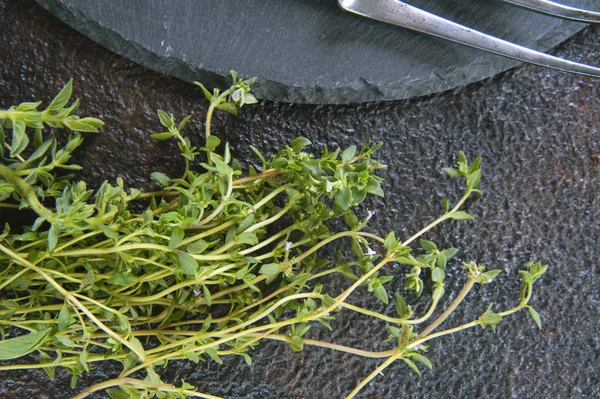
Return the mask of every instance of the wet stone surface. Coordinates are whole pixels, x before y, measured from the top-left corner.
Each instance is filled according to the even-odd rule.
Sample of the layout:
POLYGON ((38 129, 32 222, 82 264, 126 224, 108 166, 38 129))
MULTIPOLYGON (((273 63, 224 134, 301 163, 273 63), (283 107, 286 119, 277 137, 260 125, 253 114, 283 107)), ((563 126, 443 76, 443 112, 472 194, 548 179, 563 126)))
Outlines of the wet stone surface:
MULTIPOLYGON (((315 143, 315 149, 364 143, 369 139, 385 143, 378 156, 386 163, 384 200, 371 200, 366 206, 376 212, 368 229, 381 234, 394 229, 402 238, 417 231, 441 211, 441 198, 459 196, 458 184, 444 177, 439 169, 454 162, 453 154, 462 149, 469 157, 483 156, 483 197, 470 202, 467 210, 478 218, 475 222, 445 224, 426 236, 444 247, 454 246, 462 249, 449 267, 450 281, 442 308, 452 300, 464 281, 458 262, 475 259, 505 272, 494 284, 475 290, 448 324, 448 328, 475 318, 493 301, 497 310, 513 306, 519 290, 518 268, 527 261, 537 259, 552 266, 547 276, 540 281, 532 302, 544 321, 541 333, 526 314, 516 314, 493 333, 478 328, 432 342, 429 356, 435 368, 419 378, 402 363, 394 364, 363 391, 359 398, 594 398, 599 394, 600 378, 597 366, 600 338, 599 315, 600 168, 592 156, 600 152, 600 82, 533 67, 522 67, 491 79, 437 95, 409 100, 340 106, 289 105, 267 102, 248 108, 237 118, 219 112, 214 123, 217 135, 234 146, 234 156, 246 163, 256 162, 247 145, 251 144, 268 154, 301 134, 315 143)), ((192 85, 149 71, 110 52, 69 28, 30 0, 17 2, 0 0, 0 108, 35 99, 49 101, 69 78, 74 77, 75 96, 81 99, 81 113, 102 118, 107 123, 100 135, 89 135, 74 161, 84 167, 81 177, 93 187, 122 175, 128 187, 153 188, 149 175, 155 169, 176 176, 183 168, 174 143, 154 142, 147 136, 159 129, 155 108, 171 111, 180 119, 189 113, 194 116, 186 132, 197 143, 202 145, 202 123, 207 107, 201 93, 192 85)), ((344 396, 380 362, 309 347, 295 354, 285 344, 265 343, 255 351, 253 367, 247 367, 241 358, 225 358, 225 364, 173 362, 162 373, 165 381, 177 383, 183 378, 203 391, 228 398, 339 398, 344 396)), ((102 364, 80 380, 75 390, 69 388, 70 376, 60 371, 53 383, 40 371, 1 371, 0 398, 65 398, 96 382, 119 376, 120 364, 102 364)), ((339 313, 333 333, 315 326, 311 332, 318 339, 370 349, 381 348, 385 325, 348 313, 339 313)), ((600 65, 600 28, 588 28, 557 50, 556 54, 600 65)), ((353 303, 384 310, 365 289, 352 298, 353 303)), ((388 270, 397 276, 387 291, 401 290, 405 270, 399 265, 388 270)), ((427 298, 410 297, 418 314, 426 308, 427 298)), ((333 281, 332 290, 345 283, 333 281)))

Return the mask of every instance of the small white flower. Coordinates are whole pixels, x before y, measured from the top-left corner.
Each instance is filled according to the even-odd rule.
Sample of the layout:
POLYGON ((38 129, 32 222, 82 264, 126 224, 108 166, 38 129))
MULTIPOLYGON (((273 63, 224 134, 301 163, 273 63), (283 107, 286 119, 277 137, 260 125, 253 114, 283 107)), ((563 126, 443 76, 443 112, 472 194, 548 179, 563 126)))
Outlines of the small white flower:
POLYGON ((291 243, 293 242, 286 242, 285 246, 285 250, 288 251, 290 250, 293 244, 291 243))
POLYGON ((192 293, 193 293, 194 296, 200 296, 201 294, 201 290, 199 286, 198 288, 194 289, 192 293))
POLYGON ((367 247, 367 251, 366 254, 370 256, 372 259, 376 254, 377 256, 377 252, 376 252, 369 247, 367 247))
POLYGON ((367 214, 366 221, 369 221, 375 213, 376 212, 367 209, 367 214))

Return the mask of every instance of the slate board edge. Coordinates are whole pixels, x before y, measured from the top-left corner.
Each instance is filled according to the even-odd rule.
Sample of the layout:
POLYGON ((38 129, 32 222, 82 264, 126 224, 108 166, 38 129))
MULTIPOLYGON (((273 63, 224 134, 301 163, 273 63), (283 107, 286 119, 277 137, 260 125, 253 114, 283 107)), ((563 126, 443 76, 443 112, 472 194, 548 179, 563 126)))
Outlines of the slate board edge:
MULTIPOLYGON (((487 73, 472 73, 467 65, 456 68, 443 74, 433 72, 431 78, 426 80, 419 79, 391 83, 384 85, 372 83, 360 78, 352 84, 333 88, 325 88, 317 86, 290 86, 259 76, 257 81, 253 86, 253 93, 260 99, 278 102, 310 104, 345 104, 408 99, 443 92, 471 83, 489 78, 522 64, 517 61, 484 53, 484 56, 496 57, 495 67, 487 73), (444 75, 454 75, 451 84, 445 79, 444 75)), ((230 82, 228 78, 217 73, 199 68, 193 68, 187 63, 174 57, 161 57, 138 43, 127 39, 114 31, 99 24, 82 13, 73 10, 63 5, 60 1, 48 0, 34 0, 41 6, 71 27, 109 50, 152 70, 189 82, 200 81, 207 87, 227 87, 230 82)), ((588 25, 581 24, 577 27, 560 27, 537 39, 550 45, 550 49, 588 25)), ((482 70, 477 67, 477 72, 482 70)))

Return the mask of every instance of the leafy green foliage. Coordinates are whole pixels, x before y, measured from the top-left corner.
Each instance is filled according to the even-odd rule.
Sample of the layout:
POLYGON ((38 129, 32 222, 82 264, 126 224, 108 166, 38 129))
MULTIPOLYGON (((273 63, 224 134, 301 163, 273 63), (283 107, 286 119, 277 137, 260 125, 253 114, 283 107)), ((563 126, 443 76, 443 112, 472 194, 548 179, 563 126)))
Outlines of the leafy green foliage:
POLYGON ((490 326, 494 331, 496 327, 500 323, 502 319, 501 315, 496 313, 491 310, 493 305, 494 304, 490 304, 485 312, 477 319, 477 323, 483 328, 490 326))
POLYGON ((29 333, 21 336, 0 341, 0 360, 6 360, 18 358, 31 353, 44 343, 44 341, 51 331, 50 327, 46 329, 29 333))
MULTIPOLYGON (((17 235, 6 225, 0 237, 0 288, 11 295, 0 301, 0 360, 14 359, 38 351, 38 360, 51 379, 59 366, 71 372, 73 387, 94 362, 116 360, 124 366, 118 387, 103 385, 111 398, 181 398, 196 395, 194 386, 184 383, 178 388, 162 383, 155 369, 177 359, 222 363, 225 355, 241 355, 250 366, 252 351, 265 338, 288 342, 292 350, 301 351, 306 344, 340 348, 309 338, 314 325, 332 330, 331 322, 343 308, 386 320, 394 348, 384 353, 392 360, 401 359, 420 376, 419 366, 432 367, 424 353, 430 332, 460 303, 455 301, 443 315, 418 334, 416 329, 430 318, 444 292, 444 282, 456 248, 440 249, 433 241, 420 239, 421 253, 413 257, 411 243, 441 221, 474 219, 459 208, 480 183, 480 157, 469 165, 463 153, 458 154, 458 167, 444 169, 449 175, 465 177, 466 191, 452 209, 445 199, 445 214, 414 236, 403 242, 392 231, 383 238, 364 231, 373 212, 360 208, 369 195, 384 197, 379 170, 382 166, 373 156, 379 145, 352 146, 316 155, 309 151, 310 140, 301 136, 268 157, 252 146, 258 164, 243 171, 226 144, 210 133, 211 113, 218 109, 236 115, 243 106, 258 102, 249 90, 253 80, 241 80, 233 72, 231 88, 210 91, 198 83, 209 102, 205 143, 196 144, 183 134, 189 116, 177 122, 175 116, 159 109, 156 114, 163 130, 150 136, 157 140, 176 140, 187 166, 183 177, 171 177, 159 170, 150 175, 160 186, 160 191, 143 193, 135 189, 126 189, 122 178, 93 189, 63 172, 81 168, 67 163, 83 137, 74 132, 60 149, 55 136, 42 134, 44 126, 63 127, 76 132, 96 132, 103 122, 93 118, 75 116, 77 101, 67 108, 73 87, 70 81, 44 111, 36 111, 41 103, 25 103, 0 112, 0 145, 9 152, 0 154, 0 207, 33 211, 38 218, 17 235), (409 267, 403 288, 419 295, 428 287, 433 287, 431 309, 418 319, 402 295, 388 292, 393 275, 385 266, 394 263, 409 267), (347 297, 359 291, 368 291, 384 306, 395 307, 397 318, 349 304, 347 297), (351 255, 339 254, 335 263, 321 253, 321 248, 343 239, 351 240, 351 255), (351 281, 342 293, 326 292, 321 282, 337 274, 351 281), (144 381, 130 377, 143 369, 148 374, 144 381), (5 132, 12 129, 12 142, 5 143, 5 132)), ((489 309, 470 325, 495 327, 508 313, 525 308, 541 329, 540 317, 529 304, 533 284, 548 268, 532 262, 522 273, 521 303, 511 311, 495 313, 489 309)), ((497 276, 498 270, 487 271, 472 261, 464 266, 470 281, 458 298, 463 298, 474 283, 487 284, 497 276)), ((365 355, 352 347, 343 349, 365 355)))
POLYGON ((470 164, 469 164, 465 155, 462 151, 458 153, 457 160, 457 168, 443 168, 442 170, 452 177, 457 177, 464 176, 466 179, 466 184, 468 189, 473 190, 479 185, 481 177, 481 172, 480 168, 481 158, 477 158, 470 164))
MULTIPOLYGON (((17 158, 31 144, 26 132, 27 128, 36 129, 36 139, 33 144, 37 148, 42 146, 38 132, 46 126, 58 128, 66 127, 75 132, 93 132, 97 133, 103 122, 96 118, 87 117, 81 118, 75 114, 79 103, 75 101, 71 106, 66 107, 72 93, 72 80, 69 80, 66 86, 58 93, 45 110, 41 111, 36 110, 42 102, 32 102, 24 103, 6 110, 0 110, 0 120, 2 120, 2 132, 12 128, 12 139, 10 147, 4 141, 4 132, 1 136, 0 151, 4 151, 5 147, 10 149, 10 158, 17 158)), ((45 151, 40 151, 32 161, 42 156, 45 151)))

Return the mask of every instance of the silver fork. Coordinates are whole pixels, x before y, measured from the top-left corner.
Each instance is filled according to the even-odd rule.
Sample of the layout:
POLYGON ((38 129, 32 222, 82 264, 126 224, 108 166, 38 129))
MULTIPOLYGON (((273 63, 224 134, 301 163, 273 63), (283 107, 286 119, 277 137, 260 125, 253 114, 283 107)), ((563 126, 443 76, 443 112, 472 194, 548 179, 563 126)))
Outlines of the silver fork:
MULTIPOLYGON (((495 37, 456 23, 398 0, 338 0, 340 7, 350 12, 363 16, 445 39, 482 50, 499 55, 525 62, 581 75, 600 77, 600 68, 571 61, 550 55, 495 37)), ((571 7, 545 0, 502 0, 525 8, 563 18, 586 22, 600 23, 600 13, 571 7)))

